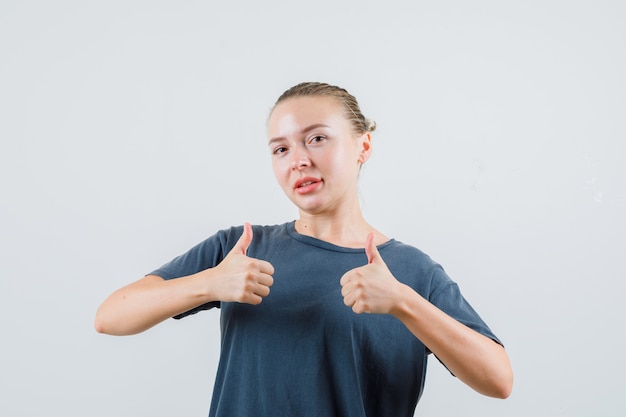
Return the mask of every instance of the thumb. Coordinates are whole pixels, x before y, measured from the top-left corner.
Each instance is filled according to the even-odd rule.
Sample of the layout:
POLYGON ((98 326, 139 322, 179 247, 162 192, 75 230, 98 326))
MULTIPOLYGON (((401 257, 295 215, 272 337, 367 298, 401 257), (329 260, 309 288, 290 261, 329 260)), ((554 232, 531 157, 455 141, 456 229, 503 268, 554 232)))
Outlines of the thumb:
POLYGON ((382 258, 374 242, 375 233, 371 232, 366 239, 365 250, 368 260, 368 264, 375 263, 383 262, 382 258))
POLYGON ((231 251, 237 253, 245 255, 253 237, 253 231, 251 225, 245 222, 243 232, 241 236, 231 251))

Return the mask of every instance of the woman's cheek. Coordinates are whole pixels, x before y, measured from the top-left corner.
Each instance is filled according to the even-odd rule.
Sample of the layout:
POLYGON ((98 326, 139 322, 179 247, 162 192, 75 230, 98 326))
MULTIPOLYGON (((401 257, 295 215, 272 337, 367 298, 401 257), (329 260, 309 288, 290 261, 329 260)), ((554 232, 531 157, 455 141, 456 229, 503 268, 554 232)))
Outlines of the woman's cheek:
POLYGON ((282 188, 284 188, 288 185, 289 177, 289 170, 287 165, 282 161, 273 161, 273 169, 274 175, 277 181, 282 188))

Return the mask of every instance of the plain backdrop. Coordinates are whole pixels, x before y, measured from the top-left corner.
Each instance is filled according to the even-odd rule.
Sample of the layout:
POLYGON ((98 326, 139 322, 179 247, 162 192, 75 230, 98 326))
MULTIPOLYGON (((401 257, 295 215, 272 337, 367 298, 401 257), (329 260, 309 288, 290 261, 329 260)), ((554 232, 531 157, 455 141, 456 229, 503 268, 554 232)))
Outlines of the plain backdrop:
POLYGON ((136 337, 114 337, 97 334, 92 326, 96 308, 112 291, 143 276, 221 228, 244 223, 275 224, 295 219, 297 212, 273 180, 264 127, 271 106, 283 90, 300 81, 323 81, 344 86, 358 98, 365 114, 379 123, 374 136, 374 155, 361 172, 360 193, 365 217, 385 234, 418 247, 440 262, 509 350, 516 377, 513 395, 504 401, 476 395, 431 359, 424 395, 416 416, 614 416, 626 413, 624 304, 626 233, 626 3, 619 1, 340 1, 31 1, 1 0, 0 5, 0 416, 206 416, 219 354, 219 311, 204 312, 181 321, 170 320, 136 337))

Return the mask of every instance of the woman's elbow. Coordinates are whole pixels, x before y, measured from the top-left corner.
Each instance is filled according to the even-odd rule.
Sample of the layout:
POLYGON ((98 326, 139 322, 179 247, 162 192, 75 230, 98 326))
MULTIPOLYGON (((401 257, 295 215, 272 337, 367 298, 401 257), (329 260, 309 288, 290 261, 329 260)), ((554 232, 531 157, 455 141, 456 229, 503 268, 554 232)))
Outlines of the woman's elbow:
POLYGON ((106 330, 106 328, 102 322, 96 318, 95 322, 94 323, 94 327, 96 331, 97 332, 103 334, 109 334, 106 330))
POLYGON ((499 376, 492 381, 491 386, 487 395, 493 397, 493 398, 504 399, 508 398, 512 392, 514 379, 512 369, 508 366, 499 376))
POLYGON ((102 334, 113 335, 117 336, 131 334, 122 327, 124 326, 116 325, 115 319, 111 315, 107 313, 105 306, 101 306, 96 313, 94 323, 94 327, 97 332, 102 334))
POLYGON ((512 376, 509 380, 501 382, 502 383, 498 384, 496 388, 493 396, 494 398, 505 399, 509 397, 511 395, 513 387, 513 381, 512 376))
POLYGON ((505 399, 511 395, 513 387, 514 379, 513 371, 511 363, 507 353, 502 346, 498 346, 498 354, 494 355, 496 359, 495 366, 492 370, 491 377, 490 391, 489 395, 494 398, 505 399))
POLYGON ((105 314, 101 311, 102 307, 96 312, 94 323, 94 327, 97 332, 103 334, 114 334, 111 329, 111 327, 106 318, 105 314))

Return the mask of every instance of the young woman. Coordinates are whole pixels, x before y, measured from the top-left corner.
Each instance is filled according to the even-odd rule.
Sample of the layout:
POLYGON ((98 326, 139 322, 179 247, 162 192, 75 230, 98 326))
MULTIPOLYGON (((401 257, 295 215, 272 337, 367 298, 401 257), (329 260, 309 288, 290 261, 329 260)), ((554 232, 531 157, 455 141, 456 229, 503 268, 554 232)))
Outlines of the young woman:
POLYGON ((113 293, 98 310, 95 325, 98 332, 120 335, 139 333, 168 318, 176 318, 214 307, 221 308, 222 348, 210 416, 412 416, 423 387, 428 354, 433 352, 449 371, 481 394, 501 398, 509 397, 512 387, 512 369, 501 343, 462 296, 457 285, 429 257, 417 249, 385 236, 365 221, 358 202, 357 183, 360 168, 372 154, 371 133, 376 126, 363 116, 354 97, 343 89, 323 83, 302 83, 284 92, 272 110, 268 122, 269 149, 274 173, 284 192, 299 209, 299 219, 278 226, 240 226, 221 231, 140 280, 113 293))

